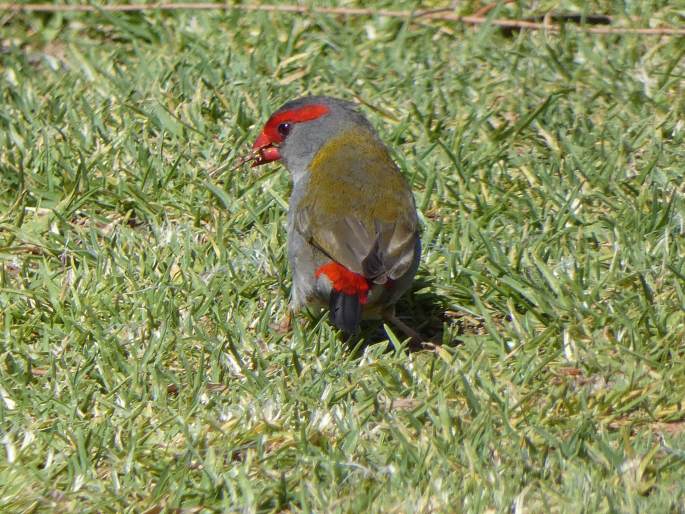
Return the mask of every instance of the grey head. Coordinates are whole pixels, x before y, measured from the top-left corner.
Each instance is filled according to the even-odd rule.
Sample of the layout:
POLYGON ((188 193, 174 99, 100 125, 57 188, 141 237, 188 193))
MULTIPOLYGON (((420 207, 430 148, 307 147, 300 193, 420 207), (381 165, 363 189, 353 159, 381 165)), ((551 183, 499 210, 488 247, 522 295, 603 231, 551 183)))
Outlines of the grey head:
POLYGON ((334 136, 352 127, 367 129, 370 137, 377 137, 375 131, 370 123, 358 110, 356 104, 339 99, 326 96, 307 96, 286 103, 275 112, 272 118, 284 116, 287 124, 288 113, 292 113, 292 119, 289 123, 288 132, 279 148, 281 159, 292 175, 295 182, 305 173, 310 162, 322 146, 334 136), (298 121, 298 113, 305 113, 309 112, 320 113, 317 117, 303 121, 298 121))

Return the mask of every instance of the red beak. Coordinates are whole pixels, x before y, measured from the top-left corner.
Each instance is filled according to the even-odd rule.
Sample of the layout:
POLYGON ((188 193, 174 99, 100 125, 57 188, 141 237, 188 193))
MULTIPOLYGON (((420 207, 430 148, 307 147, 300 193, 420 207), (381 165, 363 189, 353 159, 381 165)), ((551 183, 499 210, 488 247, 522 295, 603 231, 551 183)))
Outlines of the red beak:
POLYGON ((252 167, 258 166, 270 162, 281 159, 279 148, 273 144, 268 136, 263 131, 253 144, 253 151, 256 155, 252 167))

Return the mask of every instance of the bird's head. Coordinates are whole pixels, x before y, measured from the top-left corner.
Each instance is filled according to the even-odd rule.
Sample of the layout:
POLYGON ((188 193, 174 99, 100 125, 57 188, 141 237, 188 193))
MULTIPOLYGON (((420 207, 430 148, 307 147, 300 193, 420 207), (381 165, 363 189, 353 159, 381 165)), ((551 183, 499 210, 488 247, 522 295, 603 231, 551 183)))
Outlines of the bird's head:
POLYGON ((373 129, 365 118, 357 112, 355 105, 349 102, 325 96, 309 96, 290 101, 274 112, 264 126, 262 131, 253 144, 253 167, 282 159, 286 167, 294 173, 301 169, 305 169, 313 157, 325 142, 342 131, 357 126, 362 126, 373 133, 373 129))

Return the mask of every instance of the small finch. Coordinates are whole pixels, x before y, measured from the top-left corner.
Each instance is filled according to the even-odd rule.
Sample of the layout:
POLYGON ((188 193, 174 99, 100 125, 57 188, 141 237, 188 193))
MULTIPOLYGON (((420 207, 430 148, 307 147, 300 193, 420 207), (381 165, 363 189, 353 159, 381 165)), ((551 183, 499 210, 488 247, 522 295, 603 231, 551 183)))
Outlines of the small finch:
POLYGON ((331 322, 348 336, 358 332, 362 318, 382 318, 394 324, 410 337, 419 339, 418 334, 395 317, 395 304, 411 284, 419 264, 421 249, 416 208, 411 189, 369 121, 349 102, 325 96, 310 96, 287 102, 271 116, 253 145, 253 167, 280 159, 290 173, 293 189, 289 204, 287 229, 289 263, 293 281, 291 307, 295 312, 304 307, 329 307, 331 322))

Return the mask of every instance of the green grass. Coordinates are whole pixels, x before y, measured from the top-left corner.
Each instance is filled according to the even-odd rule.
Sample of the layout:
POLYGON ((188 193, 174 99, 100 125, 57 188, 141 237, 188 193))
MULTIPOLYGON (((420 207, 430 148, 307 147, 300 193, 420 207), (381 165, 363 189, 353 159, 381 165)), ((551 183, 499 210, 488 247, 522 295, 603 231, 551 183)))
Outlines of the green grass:
MULTIPOLYGON (((198 511, 439 512, 684 512, 685 504, 685 39, 586 35, 571 26, 560 34, 514 33, 510 38, 493 28, 395 19, 180 11, 175 13, 0 15, 0 438, 0 509, 4 512, 194 512, 198 511), (286 335, 269 328, 286 312, 289 291, 284 220, 289 190, 287 173, 277 165, 228 171, 250 145, 268 114, 285 101, 307 92, 361 100, 413 187, 423 222, 424 256, 415 287, 398 309, 417 328, 445 341, 436 351, 409 352, 369 324, 364 347, 345 346, 325 319, 305 318, 286 335)), ((683 12, 663 1, 595 2, 583 11, 613 14, 621 25, 682 24, 683 12)), ((494 13, 504 18, 578 9, 570 2, 542 2, 535 14, 510 5, 494 13)), ((459 3, 466 14, 481 5, 459 3)))

